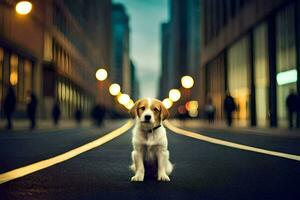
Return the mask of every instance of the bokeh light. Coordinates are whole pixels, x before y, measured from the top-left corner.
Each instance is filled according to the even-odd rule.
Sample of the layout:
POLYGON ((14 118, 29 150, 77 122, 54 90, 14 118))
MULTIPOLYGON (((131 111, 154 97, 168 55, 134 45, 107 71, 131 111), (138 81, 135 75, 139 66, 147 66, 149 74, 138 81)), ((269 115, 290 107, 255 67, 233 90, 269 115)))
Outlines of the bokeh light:
POLYGON ((131 98, 130 101, 124 106, 129 110, 134 106, 134 102, 131 98))
POLYGON ((180 91, 177 89, 171 89, 169 93, 169 98, 174 102, 178 101, 180 99, 181 95, 180 91))
POLYGON ((167 98, 165 98, 162 102, 164 106, 168 109, 172 107, 173 103, 173 101, 171 99, 167 98))
POLYGON ((113 84, 111 84, 109 88, 109 91, 111 95, 116 96, 120 93, 121 89, 119 84, 115 83, 113 84))
POLYGON ((181 79, 181 83, 183 87, 188 89, 192 87, 193 87, 194 83, 194 81, 192 77, 190 76, 183 76, 181 79))
POLYGON ((103 81, 107 78, 108 74, 106 70, 102 68, 103 69, 98 69, 96 73, 96 76, 97 80, 102 81, 103 81))
POLYGON ((32 3, 28 1, 21 1, 17 3, 15 9, 18 14, 22 15, 26 15, 30 13, 32 9, 32 3))
POLYGON ((125 94, 120 94, 117 99, 119 103, 125 106, 127 104, 128 104, 131 99, 130 99, 129 95, 125 94))

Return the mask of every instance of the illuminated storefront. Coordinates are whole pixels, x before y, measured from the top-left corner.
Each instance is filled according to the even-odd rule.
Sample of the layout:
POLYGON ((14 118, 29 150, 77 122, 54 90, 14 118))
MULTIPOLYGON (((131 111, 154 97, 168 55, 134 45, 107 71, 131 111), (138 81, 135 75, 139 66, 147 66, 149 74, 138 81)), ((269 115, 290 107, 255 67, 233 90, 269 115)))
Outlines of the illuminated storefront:
MULTIPOLYGON (((227 7, 222 5, 217 8, 210 0, 204 0, 204 11, 211 8, 211 12, 204 16, 203 37, 204 44, 203 45, 201 62, 205 72, 205 93, 203 98, 212 97, 217 109, 220 109, 220 99, 224 98, 225 92, 227 89, 234 98, 238 106, 238 110, 235 115, 235 119, 248 122, 247 125, 258 126, 264 127, 268 126, 277 127, 275 126, 287 127, 287 113, 286 100, 291 91, 299 93, 300 89, 299 71, 300 65, 300 20, 300 2, 295 0, 285 1, 278 0, 277 4, 270 4, 265 6, 263 1, 249 1, 236 7, 233 1, 226 1, 227 7), (222 15, 219 13, 213 12, 214 9, 223 9, 224 13, 232 13, 232 15, 222 15), (226 8, 235 12, 227 12, 226 8), (224 60, 221 55, 225 55, 224 60), (251 15, 248 13, 256 13, 251 15), (214 15, 221 15, 217 17, 214 15), (219 60, 223 62, 216 62, 219 60)), ((221 115, 224 119, 224 113, 217 111, 221 115)), ((300 122, 300 115, 297 120, 300 122)))
POLYGON ((6 94, 7 88, 9 85, 13 86, 17 99, 17 106, 21 111, 25 111, 25 107, 26 99, 28 92, 32 90, 33 78, 33 61, 17 53, 14 53, 10 50, 6 48, 0 47, 0 101, 3 102, 6 94))

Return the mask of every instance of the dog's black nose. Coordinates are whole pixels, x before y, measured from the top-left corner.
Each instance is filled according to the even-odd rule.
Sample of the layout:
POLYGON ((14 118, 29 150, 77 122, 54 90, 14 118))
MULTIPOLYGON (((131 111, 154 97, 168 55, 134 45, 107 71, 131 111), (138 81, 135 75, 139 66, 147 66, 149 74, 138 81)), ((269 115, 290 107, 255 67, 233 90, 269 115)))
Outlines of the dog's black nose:
POLYGON ((151 115, 145 115, 144 119, 145 117, 145 121, 150 121, 151 117, 151 115))

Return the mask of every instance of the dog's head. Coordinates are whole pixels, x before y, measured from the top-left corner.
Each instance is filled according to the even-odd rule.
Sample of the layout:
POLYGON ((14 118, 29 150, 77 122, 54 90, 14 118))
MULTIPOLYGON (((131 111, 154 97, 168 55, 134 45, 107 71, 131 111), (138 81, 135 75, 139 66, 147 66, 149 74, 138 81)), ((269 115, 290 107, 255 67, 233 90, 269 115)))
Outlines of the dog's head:
POLYGON ((135 102, 135 104, 131 109, 129 114, 133 117, 131 118, 136 118, 142 124, 154 127, 155 126, 161 124, 161 122, 169 117, 169 113, 168 111, 162 103, 162 102, 156 99, 146 98, 142 98, 135 102))

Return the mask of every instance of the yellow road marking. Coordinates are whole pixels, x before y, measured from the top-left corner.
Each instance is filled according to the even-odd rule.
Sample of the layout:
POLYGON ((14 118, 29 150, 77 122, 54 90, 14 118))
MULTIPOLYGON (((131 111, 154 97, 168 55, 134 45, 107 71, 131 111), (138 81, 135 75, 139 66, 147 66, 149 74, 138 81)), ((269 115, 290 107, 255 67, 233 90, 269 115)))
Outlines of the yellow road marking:
POLYGON ((105 135, 100 138, 81 146, 54 157, 34 163, 2 174, 0 174, 0 184, 16 179, 35 172, 49 167, 59 163, 63 162, 81 154, 92 149, 102 145, 103 144, 119 136, 128 130, 132 127, 133 123, 132 121, 129 121, 121 127, 105 135))
POLYGON ((291 154, 274 151, 259 148, 241 144, 230 142, 215 138, 202 135, 202 134, 189 131, 178 128, 171 124, 170 122, 166 121, 165 126, 172 131, 178 134, 186 136, 214 144, 221 145, 229 147, 243 150, 248 151, 279 157, 293 160, 300 161, 300 156, 298 155, 291 154))

